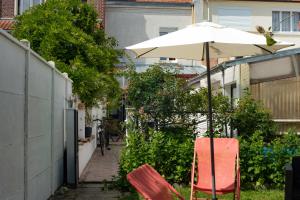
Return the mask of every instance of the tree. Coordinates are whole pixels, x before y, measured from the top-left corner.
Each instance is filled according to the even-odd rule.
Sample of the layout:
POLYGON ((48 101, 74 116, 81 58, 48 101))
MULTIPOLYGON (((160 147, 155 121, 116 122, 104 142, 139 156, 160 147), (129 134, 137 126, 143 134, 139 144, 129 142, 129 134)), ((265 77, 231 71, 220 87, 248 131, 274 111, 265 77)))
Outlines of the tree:
POLYGON ((112 101, 120 96, 120 89, 118 83, 114 77, 114 67, 118 62, 118 57, 122 52, 115 49, 117 43, 115 39, 106 36, 103 30, 97 28, 98 24, 97 19, 97 14, 93 7, 78 0, 49 0, 44 3, 33 7, 21 15, 16 18, 15 28, 13 34, 16 38, 21 39, 25 38, 30 41, 32 50, 34 50, 47 60, 52 60, 56 62, 56 67, 63 72, 67 72, 74 83, 73 90, 88 107, 95 105, 100 100, 105 98, 109 101, 112 101))
MULTIPOLYGON (((134 71, 129 72, 129 76, 128 99, 132 107, 135 108, 138 117, 147 121, 154 121, 155 127, 158 128, 163 129, 172 127, 193 128, 199 123, 199 115, 207 115, 207 89, 203 88, 198 91, 196 91, 186 85, 186 81, 176 77, 176 73, 174 73, 169 70, 158 65, 153 65, 145 72, 139 74, 134 71)), ((229 106, 229 100, 221 94, 216 94, 213 98, 214 116, 216 127, 221 125, 218 123, 223 123, 222 117, 228 116, 222 113, 228 112, 229 106)))

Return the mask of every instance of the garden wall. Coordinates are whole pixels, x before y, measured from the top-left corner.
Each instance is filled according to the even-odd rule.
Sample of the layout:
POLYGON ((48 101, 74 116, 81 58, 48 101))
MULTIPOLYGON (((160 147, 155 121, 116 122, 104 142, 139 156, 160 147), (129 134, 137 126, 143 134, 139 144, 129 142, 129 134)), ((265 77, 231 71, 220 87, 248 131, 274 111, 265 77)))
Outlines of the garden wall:
POLYGON ((47 199, 57 188, 63 184, 63 161, 65 137, 65 118, 64 111, 68 106, 67 99, 69 99, 72 93, 72 81, 62 74, 29 48, 26 42, 22 44, 6 32, 0 30, 0 128, 0 199, 11 199, 40 200, 47 199))

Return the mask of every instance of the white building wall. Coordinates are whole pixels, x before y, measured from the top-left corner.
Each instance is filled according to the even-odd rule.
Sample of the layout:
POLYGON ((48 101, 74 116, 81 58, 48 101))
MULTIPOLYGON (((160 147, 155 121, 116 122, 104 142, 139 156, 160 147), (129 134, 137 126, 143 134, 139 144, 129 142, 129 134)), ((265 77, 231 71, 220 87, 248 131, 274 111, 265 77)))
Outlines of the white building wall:
MULTIPOLYGON (((138 6, 114 5, 106 4, 106 25, 105 29, 107 34, 114 37, 118 40, 119 44, 118 48, 124 49, 127 46, 141 42, 159 36, 159 32, 161 27, 166 28, 176 28, 181 29, 191 24, 192 24, 192 7, 174 7, 142 6, 138 6)), ((147 65, 160 62, 159 58, 146 58, 134 59, 135 55, 130 52, 128 52, 134 62, 138 65, 147 65)), ((199 66, 200 64, 190 60, 178 60, 178 63, 190 66, 197 64, 199 66)))
MULTIPOLYGON (((212 21, 216 23, 220 23, 219 10, 222 9, 237 9, 243 10, 246 12, 250 12, 249 18, 245 16, 241 19, 247 20, 247 23, 243 22, 245 24, 250 24, 244 28, 244 30, 252 32, 257 34, 256 28, 254 28, 258 25, 262 26, 266 29, 272 25, 272 11, 295 11, 300 12, 300 3, 290 2, 277 2, 247 1, 222 1, 218 0, 216 1, 214 0, 209 2, 210 8, 210 14, 212 21)), ((291 42, 297 44, 293 48, 300 47, 300 32, 277 32, 274 37, 280 40, 291 42)), ((232 18, 237 17, 233 13, 232 18)), ((208 8, 202 8, 205 10, 208 8)))
MULTIPOLYGON (((240 74, 239 76, 239 71, 240 65, 239 65, 228 68, 224 71, 225 75, 224 76, 224 82, 225 88, 228 84, 229 85, 236 83, 238 81, 240 74)), ((223 79, 222 72, 219 72, 211 75, 211 80, 212 84, 215 83, 219 82, 221 87, 222 85, 223 79)), ((202 77, 200 81, 200 84, 197 83, 196 85, 198 85, 202 87, 207 87, 207 81, 206 77, 202 77)))

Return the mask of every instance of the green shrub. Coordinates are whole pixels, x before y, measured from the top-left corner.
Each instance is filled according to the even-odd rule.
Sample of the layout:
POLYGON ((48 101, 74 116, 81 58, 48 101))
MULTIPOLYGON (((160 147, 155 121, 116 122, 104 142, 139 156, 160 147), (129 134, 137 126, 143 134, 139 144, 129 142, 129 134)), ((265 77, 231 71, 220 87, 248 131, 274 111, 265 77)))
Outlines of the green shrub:
POLYGON ((118 184, 122 189, 127 189, 129 185, 126 180, 126 175, 134 169, 143 164, 147 163, 154 167, 166 180, 172 183, 188 184, 190 180, 190 173, 193 156, 193 138, 187 133, 182 132, 178 133, 167 133, 159 131, 154 131, 150 130, 147 137, 142 132, 132 131, 128 132, 127 145, 123 150, 121 155, 119 171, 118 184))
POLYGON ((246 188, 258 188, 271 187, 282 188, 284 181, 284 165, 290 162, 292 157, 299 154, 299 150, 300 140, 299 136, 293 131, 289 131, 285 134, 277 137, 269 143, 265 143, 264 140, 263 133, 260 131, 256 131, 252 136, 248 137, 240 137, 240 157, 241 179, 242 186, 246 188))
POLYGON ((240 162, 241 176, 241 180, 242 186, 250 186, 254 185, 255 187, 262 186, 265 184, 265 175, 267 172, 267 165, 266 165, 263 153, 264 144, 263 139, 262 133, 260 131, 256 131, 252 136, 246 139, 245 137, 240 138, 240 162))
POLYGON ((264 141, 271 141, 275 137, 276 129, 277 128, 275 123, 272 119, 271 113, 263 107, 261 103, 253 99, 248 91, 246 91, 244 96, 239 100, 237 108, 234 111, 231 116, 231 124, 232 128, 237 129, 239 136, 249 137, 257 131, 261 131, 263 138, 264 136, 264 141))

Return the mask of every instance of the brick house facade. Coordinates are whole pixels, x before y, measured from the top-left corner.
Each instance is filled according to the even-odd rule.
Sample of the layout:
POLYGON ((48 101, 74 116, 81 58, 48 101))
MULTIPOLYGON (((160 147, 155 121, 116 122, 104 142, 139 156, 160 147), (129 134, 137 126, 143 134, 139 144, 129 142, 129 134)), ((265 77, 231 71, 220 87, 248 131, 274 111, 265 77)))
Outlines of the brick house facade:
POLYGON ((12 18, 15 16, 15 0, 0 0, 0 29, 9 30, 12 28, 13 22, 12 18))
MULTIPOLYGON (((13 19, 18 13, 22 13, 25 9, 24 10, 24 6, 19 6, 23 3, 25 5, 24 1, 25 2, 27 0, 0 0, 0 29, 8 30, 12 30, 14 21, 13 19)), ((105 0, 88 0, 87 2, 94 5, 95 8, 99 16, 98 17, 103 20, 102 23, 102 27, 104 27, 104 22, 105 16, 104 10, 105 4, 105 0)), ((29 4, 34 2, 27 1, 30 2, 30 3, 26 4, 28 6, 29 4)), ((43 0, 39 1, 43 3, 43 0)))
POLYGON ((13 0, 1 0, 0 3, 0 17, 3 18, 13 18, 15 14, 15 1, 13 0))

